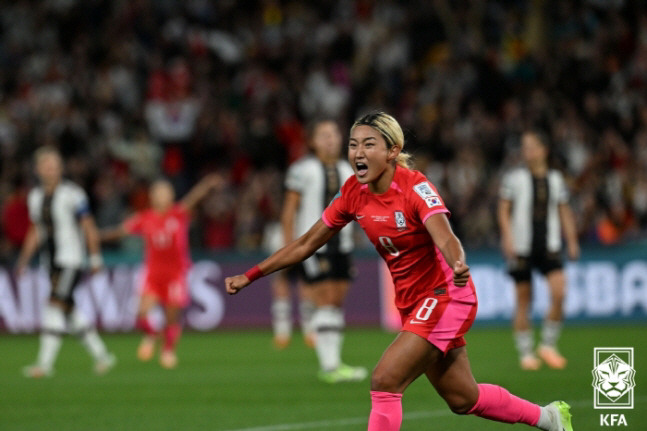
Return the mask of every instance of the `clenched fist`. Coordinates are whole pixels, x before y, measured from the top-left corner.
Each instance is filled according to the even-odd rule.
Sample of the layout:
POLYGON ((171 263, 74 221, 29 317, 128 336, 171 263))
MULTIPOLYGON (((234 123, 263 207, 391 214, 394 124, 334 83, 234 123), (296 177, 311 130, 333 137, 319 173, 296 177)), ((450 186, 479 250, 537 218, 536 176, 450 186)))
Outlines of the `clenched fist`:
POLYGON ((460 261, 456 261, 453 268, 453 279, 455 286, 462 287, 466 285, 470 276, 469 270, 469 266, 464 263, 460 261))
POLYGON ((250 284, 250 280, 244 275, 237 275, 232 277, 227 277, 225 280, 225 285, 227 293, 233 295, 237 293, 246 286, 250 284))

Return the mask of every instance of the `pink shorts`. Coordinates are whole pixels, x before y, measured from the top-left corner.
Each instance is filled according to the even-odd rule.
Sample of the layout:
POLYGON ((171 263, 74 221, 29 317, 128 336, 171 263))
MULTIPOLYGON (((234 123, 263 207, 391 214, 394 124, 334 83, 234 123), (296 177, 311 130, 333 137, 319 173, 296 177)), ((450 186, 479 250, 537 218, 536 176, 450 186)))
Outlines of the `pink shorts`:
POLYGON ((467 345, 463 337, 473 324, 478 307, 476 295, 473 293, 467 296, 459 298, 452 298, 448 296, 430 296, 420 301, 409 313, 401 314, 402 322, 402 331, 411 332, 420 336, 438 348, 446 354, 449 350, 467 345))
POLYGON ((188 287, 186 279, 186 274, 182 274, 175 277, 171 277, 164 279, 154 279, 146 276, 142 290, 142 295, 147 296, 154 296, 164 305, 173 306, 182 308, 188 305, 189 300, 188 287))

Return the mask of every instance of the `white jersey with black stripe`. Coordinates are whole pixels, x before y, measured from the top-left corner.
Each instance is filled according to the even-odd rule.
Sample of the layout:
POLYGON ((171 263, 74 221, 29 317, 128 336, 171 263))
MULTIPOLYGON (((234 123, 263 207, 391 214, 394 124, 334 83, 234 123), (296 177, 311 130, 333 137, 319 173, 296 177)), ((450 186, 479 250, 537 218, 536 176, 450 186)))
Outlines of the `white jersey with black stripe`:
POLYGON ((84 265, 86 252, 84 238, 79 221, 81 217, 89 213, 89 205, 87 195, 81 187, 69 181, 62 181, 55 189, 51 197, 46 196, 44 189, 40 186, 32 189, 28 196, 28 204, 30 220, 38 227, 43 252, 42 256, 44 263, 51 263, 63 268, 80 268, 84 265))
MULTIPOLYGON (((533 180, 531 172, 527 168, 523 167, 514 169, 504 176, 500 190, 500 197, 511 202, 512 210, 512 222, 513 244, 517 255, 528 256, 531 252, 533 237, 533 180)), ((546 219, 546 250, 552 253, 559 252, 562 246, 561 227, 559 212, 559 205, 568 202, 569 194, 563 176, 559 171, 551 169, 547 174, 548 201, 546 219)))
MULTIPOLYGON (((300 202, 296 218, 295 235, 300 236, 307 232, 314 223, 321 218, 322 213, 330 202, 324 202, 327 184, 325 167, 319 159, 313 156, 307 156, 292 164, 288 169, 284 186, 289 190, 299 193, 300 197, 300 202)), ((339 248, 338 252, 347 253, 353 250, 352 226, 348 225, 339 232, 339 248)), ((338 189, 353 173, 352 167, 347 161, 340 159, 336 164, 339 182, 338 189)), ((328 245, 324 245, 318 252, 330 251, 328 245)))

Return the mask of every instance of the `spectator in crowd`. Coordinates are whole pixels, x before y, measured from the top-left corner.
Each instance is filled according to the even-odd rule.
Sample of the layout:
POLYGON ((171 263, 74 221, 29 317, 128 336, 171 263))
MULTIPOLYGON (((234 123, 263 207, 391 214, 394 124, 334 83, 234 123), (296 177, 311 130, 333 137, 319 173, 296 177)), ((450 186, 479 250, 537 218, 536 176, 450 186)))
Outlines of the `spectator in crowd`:
POLYGON ((3 259, 10 258, 16 254, 24 241, 29 229, 29 213, 27 201, 27 189, 24 180, 20 177, 16 177, 12 183, 12 191, 6 200, 2 208, 2 232, 4 236, 0 247, 0 251, 3 259))
MULTIPOLYGON (((259 248, 265 225, 272 220, 267 213, 256 214, 259 208, 280 207, 281 195, 273 195, 264 179, 281 176, 296 158, 302 126, 316 116, 334 114, 343 128, 362 112, 377 108, 393 112, 401 120, 416 158, 449 167, 433 178, 450 207, 457 209, 451 221, 467 247, 497 246, 496 209, 498 183, 503 171, 518 160, 520 131, 529 126, 541 126, 555 143, 566 179, 576 198, 573 203, 582 240, 611 244, 647 234, 645 171, 647 167, 647 5, 631 0, 609 2, 564 0, 555 5, 525 0, 515 2, 385 1, 237 2, 122 2, 69 0, 56 2, 12 2, 4 6, 0 21, 0 108, 0 203, 7 202, 15 175, 28 179, 29 157, 41 142, 57 146, 64 156, 70 177, 91 192, 91 205, 97 205, 103 189, 93 187, 105 174, 119 179, 118 200, 132 202, 142 181, 158 169, 184 194, 207 171, 228 169, 235 217, 220 210, 195 217, 217 234, 193 239, 193 246, 259 248), (235 232, 232 239, 216 233, 225 230, 235 232), (151 155, 149 164, 142 163, 144 153, 151 155)), ((107 225, 120 221, 116 211, 107 225)))

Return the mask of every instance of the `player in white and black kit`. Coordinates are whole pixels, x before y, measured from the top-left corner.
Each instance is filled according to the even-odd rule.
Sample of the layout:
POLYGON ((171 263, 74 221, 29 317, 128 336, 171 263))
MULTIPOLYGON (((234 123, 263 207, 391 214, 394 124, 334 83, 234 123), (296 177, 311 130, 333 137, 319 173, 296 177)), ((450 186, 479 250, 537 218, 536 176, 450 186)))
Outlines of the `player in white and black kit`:
POLYGON ((548 167, 548 141, 541 132, 533 130, 521 134, 521 150, 525 166, 513 170, 504 177, 500 193, 498 219, 502 237, 502 248, 509 265, 509 272, 516 284, 517 306, 513 324, 516 344, 522 369, 535 370, 539 368, 542 360, 550 367, 560 369, 566 366, 566 359, 557 351, 556 344, 561 331, 565 280, 561 255, 563 233, 566 240, 568 256, 572 260, 579 258, 579 247, 573 214, 568 203, 569 195, 562 173, 548 167), (536 268, 545 276, 551 295, 551 302, 543 324, 540 343, 537 350, 538 358, 534 352, 534 337, 529 319, 532 294, 531 281, 531 271, 536 268))
POLYGON ((93 271, 99 270, 102 266, 97 229, 90 211, 86 194, 79 186, 62 178, 62 158, 54 147, 42 147, 35 153, 36 172, 41 184, 32 189, 27 197, 31 224, 17 262, 17 274, 22 274, 34 253, 41 249, 41 262, 49 272, 51 287, 50 298, 43 312, 39 352, 36 363, 23 369, 26 377, 43 377, 51 375, 62 341, 62 336, 66 333, 77 335, 94 360, 94 371, 99 374, 107 372, 115 363, 115 357, 109 353, 93 325, 74 306, 73 293, 86 265, 86 242, 90 253, 89 263, 93 271))
MULTIPOLYGON (((341 360, 341 351, 345 322, 342 305, 351 281, 353 269, 351 258, 353 246, 352 230, 350 226, 343 229, 312 256, 302 263, 300 275, 306 286, 312 289, 316 308, 312 317, 311 324, 315 332, 315 348, 320 366, 319 379, 331 383, 346 381, 363 380, 367 375, 367 370, 361 367, 352 367, 344 364, 341 360)), ((288 168, 285 184, 287 189, 281 218, 285 244, 289 244, 296 238, 308 231, 312 224, 320 218, 321 214, 339 191, 343 183, 354 173, 347 161, 341 158, 342 144, 342 135, 336 122, 329 120, 319 120, 312 123, 308 132, 312 154, 297 161, 288 168)))

